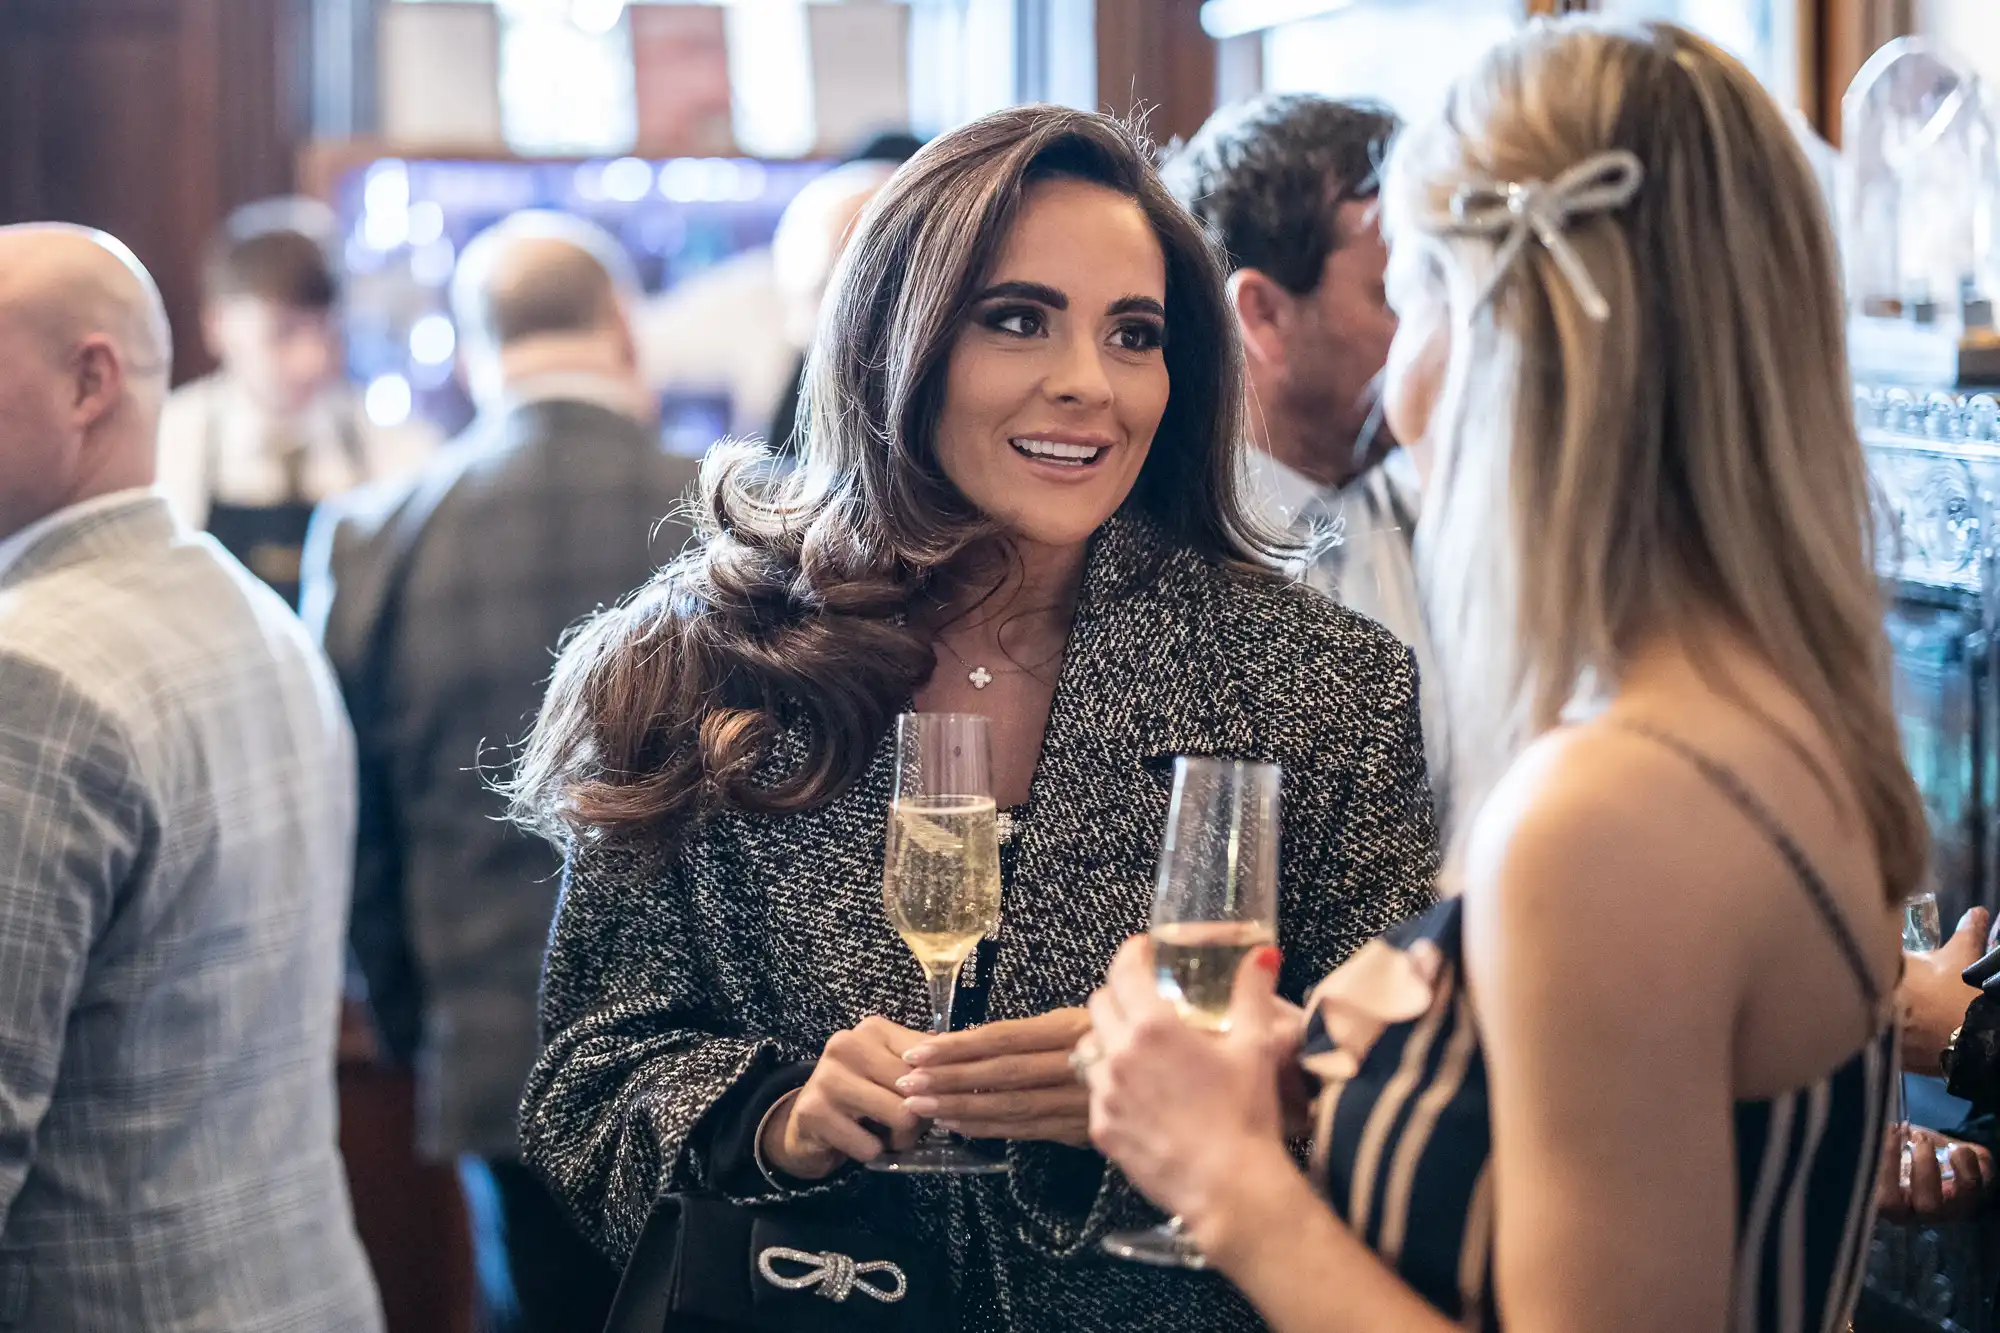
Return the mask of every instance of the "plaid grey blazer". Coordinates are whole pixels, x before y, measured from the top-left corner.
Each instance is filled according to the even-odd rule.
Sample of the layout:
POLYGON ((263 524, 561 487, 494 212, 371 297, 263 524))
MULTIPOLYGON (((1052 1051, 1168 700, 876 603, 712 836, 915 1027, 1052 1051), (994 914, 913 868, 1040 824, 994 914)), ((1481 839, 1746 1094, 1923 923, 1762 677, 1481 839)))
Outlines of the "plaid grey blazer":
MULTIPOLYGON (((1020 1018, 1086 1002, 1122 941, 1146 928, 1177 753, 1275 761, 1283 767, 1279 942, 1284 951, 1281 990, 1295 1000, 1369 938, 1430 906, 1438 857, 1411 653, 1376 625, 1297 584, 1231 572, 1167 541, 1148 520, 1122 513, 1096 535, 1012 861, 989 988, 989 1018, 1020 1018)), ((527 1156, 608 1254, 628 1256, 661 1192, 735 1188, 710 1137, 732 1091, 820 1053, 829 1036, 875 1013, 920 1030, 929 1014, 922 975, 881 909, 882 842, 895 769, 893 735, 882 738, 865 777, 830 803, 787 817, 719 813, 675 845, 624 841, 573 852, 542 993, 549 1044, 526 1090, 522 1132, 527 1156)), ((1263 1322, 1221 1279, 1102 1259, 1095 1248, 1105 1231, 1157 1216, 1096 1153, 1045 1143, 1011 1143, 1008 1177, 914 1178, 852 1170, 805 1194, 751 1196, 932 1243, 947 1251, 964 1333, 1252 1332, 1263 1322)), ((788 735, 772 755, 774 775, 798 749, 788 735)))
POLYGON ((208 538, 177 529, 162 499, 143 498, 60 525, 0 574, 0 1218, 0 1327, 55 1333, 229 1333, 379 1329, 378 1298, 354 1229, 336 1142, 334 1056, 353 806, 351 737, 331 679, 295 617, 208 538))
POLYGON ((305 558, 305 618, 321 635, 355 719, 361 752, 360 822, 351 939, 386 1046, 420 1071, 420 1144, 433 1156, 518 1157, 516 1128, 521 1090, 538 1050, 536 999, 561 865, 547 844, 504 823, 505 804, 488 786, 534 721, 563 631, 601 606, 619 601, 679 551, 690 530, 672 515, 697 476, 698 463, 662 453, 655 435, 623 415, 581 401, 543 401, 483 420, 412 482, 361 491, 325 505, 316 517, 305 558))

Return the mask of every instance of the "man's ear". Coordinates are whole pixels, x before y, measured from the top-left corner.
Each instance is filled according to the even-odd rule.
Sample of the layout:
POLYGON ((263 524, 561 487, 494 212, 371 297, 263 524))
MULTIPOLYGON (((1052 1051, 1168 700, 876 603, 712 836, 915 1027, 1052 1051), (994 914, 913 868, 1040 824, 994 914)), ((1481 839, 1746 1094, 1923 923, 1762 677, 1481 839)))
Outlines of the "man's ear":
POLYGON ((1227 291, 1244 341, 1246 354, 1252 361, 1271 366, 1282 366, 1288 358, 1289 341, 1297 317, 1296 297, 1262 270, 1244 267, 1228 278, 1227 291))
POLYGON ((97 332, 85 338, 73 353, 69 364, 71 405, 81 427, 88 430, 116 410, 125 393, 126 370, 120 353, 109 336, 97 332))

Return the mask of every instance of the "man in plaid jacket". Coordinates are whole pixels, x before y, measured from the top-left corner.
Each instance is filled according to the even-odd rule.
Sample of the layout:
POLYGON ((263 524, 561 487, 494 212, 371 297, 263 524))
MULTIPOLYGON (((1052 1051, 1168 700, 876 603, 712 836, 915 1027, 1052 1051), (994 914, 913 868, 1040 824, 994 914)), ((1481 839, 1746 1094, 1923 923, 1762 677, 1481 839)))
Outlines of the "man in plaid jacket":
POLYGON ((0 227, 0 1328, 53 1333, 226 1333, 380 1329, 378 1298, 354 1229, 336 1141, 333 1063, 353 814, 352 740, 332 680, 293 614, 209 539, 178 527, 153 485, 158 413, 168 385, 169 335, 157 292, 131 253, 113 239, 71 227, 0 227))

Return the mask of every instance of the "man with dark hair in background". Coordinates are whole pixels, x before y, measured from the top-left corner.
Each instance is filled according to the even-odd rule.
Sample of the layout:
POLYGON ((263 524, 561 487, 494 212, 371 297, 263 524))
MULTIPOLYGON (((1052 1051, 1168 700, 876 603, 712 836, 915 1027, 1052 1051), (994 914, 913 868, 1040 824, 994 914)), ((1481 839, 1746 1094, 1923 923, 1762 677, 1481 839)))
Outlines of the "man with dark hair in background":
POLYGON ((1250 403, 1251 491, 1277 525, 1316 540, 1303 577, 1319 591, 1381 622, 1416 650, 1423 686, 1425 731, 1435 785, 1443 777, 1444 727, 1434 668, 1417 594, 1411 544, 1416 516, 1416 485, 1406 458, 1381 423, 1374 390, 1397 326, 1383 287, 1387 256, 1376 218, 1377 175, 1399 122, 1388 109, 1307 94, 1278 94, 1221 109, 1162 168, 1169 185, 1227 253, 1230 294, 1244 342, 1250 403))
POLYGON ((351 939, 387 1057, 418 1072, 418 1149, 432 1162, 481 1158, 497 1192, 518 1318, 496 1311, 498 1330, 600 1330, 618 1275, 569 1226, 558 1204, 521 1164, 515 1126, 522 1087, 538 1052, 537 997, 541 963, 555 906, 560 859, 546 843, 513 827, 489 781, 504 775, 509 745, 530 730, 564 630, 643 584, 690 535, 677 512, 699 464, 662 452, 652 395, 643 383, 626 310, 641 292, 629 257, 597 227, 559 214, 518 214, 468 245, 452 285, 461 356, 479 415, 467 433, 411 480, 330 502, 315 519, 307 550, 304 613, 334 664, 360 739, 361 798, 351 939))
POLYGON ((306 199, 277 199, 247 206, 231 217, 207 254, 203 269, 203 334, 221 370, 173 394, 161 424, 160 483, 181 522, 208 532, 289 601, 296 603, 300 551, 313 505, 354 486, 407 473, 424 459, 438 442, 430 428, 405 421, 377 426, 342 379, 338 311, 342 279, 328 251, 334 223, 325 208, 306 199))

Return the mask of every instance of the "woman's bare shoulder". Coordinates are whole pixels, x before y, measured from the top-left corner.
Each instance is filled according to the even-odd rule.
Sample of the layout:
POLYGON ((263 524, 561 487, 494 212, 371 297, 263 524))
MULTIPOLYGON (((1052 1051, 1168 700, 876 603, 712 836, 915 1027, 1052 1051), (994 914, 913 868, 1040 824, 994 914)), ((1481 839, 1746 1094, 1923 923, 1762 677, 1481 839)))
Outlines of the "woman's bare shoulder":
POLYGON ((1758 831, 1687 758, 1648 736, 1599 722, 1560 729, 1538 740, 1519 758, 1480 809, 1466 843, 1462 881, 1469 921, 1484 916, 1578 933, 1597 945, 1681 953, 1689 966, 1728 964, 1723 942, 1741 932, 1745 889, 1773 874, 1773 853, 1758 831))

